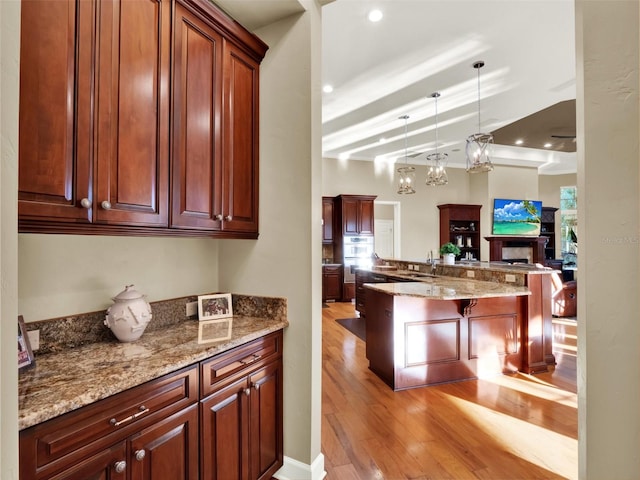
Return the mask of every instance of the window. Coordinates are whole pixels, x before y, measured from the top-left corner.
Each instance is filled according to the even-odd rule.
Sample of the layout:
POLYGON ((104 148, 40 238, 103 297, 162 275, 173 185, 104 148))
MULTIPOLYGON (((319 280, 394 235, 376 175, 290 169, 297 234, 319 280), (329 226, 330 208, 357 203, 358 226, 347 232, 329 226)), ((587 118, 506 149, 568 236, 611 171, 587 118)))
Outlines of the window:
POLYGON ((561 249, 563 261, 563 266, 570 267, 577 267, 578 240, 577 239, 577 188, 574 186, 560 188, 560 203, 561 225, 561 249))

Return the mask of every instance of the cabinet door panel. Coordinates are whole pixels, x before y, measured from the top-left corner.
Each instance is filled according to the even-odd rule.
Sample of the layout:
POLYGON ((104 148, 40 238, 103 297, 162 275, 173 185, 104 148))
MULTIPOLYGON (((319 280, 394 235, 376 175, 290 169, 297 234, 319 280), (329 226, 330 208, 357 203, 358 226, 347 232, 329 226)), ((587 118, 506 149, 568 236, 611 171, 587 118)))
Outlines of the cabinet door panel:
POLYGON ((202 477, 213 480, 240 479, 249 479, 248 462, 248 438, 249 426, 247 421, 249 404, 248 397, 244 392, 248 387, 248 380, 244 378, 209 397, 201 402, 201 463, 202 477))
POLYGON ((223 230, 258 232, 258 176, 257 161, 258 139, 258 64, 245 55, 242 51, 225 41, 224 58, 224 102, 223 127, 224 135, 222 208, 224 217, 223 230))
POLYGON ((95 5, 94 1, 74 2, 65 0, 51 1, 32 1, 21 3, 21 19, 19 153, 19 216, 24 217, 45 217, 89 222, 91 211, 80 207, 80 200, 89 195, 89 166, 92 159, 90 149, 91 113, 91 82, 93 23, 95 5))
POLYGON ((342 208, 343 230, 344 235, 355 235, 359 234, 358 215, 358 207, 359 203, 358 200, 352 199, 346 199, 342 198, 342 208))
POLYGON ((123 480, 127 478, 127 473, 128 467, 125 446, 125 442, 121 442, 113 447, 102 451, 92 456, 53 476, 49 477, 52 480, 123 480), (125 462, 123 471, 118 473, 115 465, 119 462, 125 462))
POLYGON ((174 113, 173 136, 172 226, 205 229, 220 229, 220 219, 216 217, 222 213, 219 188, 221 171, 220 119, 222 82, 219 73, 222 69, 221 54, 221 36, 177 2, 175 24, 173 106, 174 113))
POLYGON ((251 392, 250 396, 251 406, 250 447, 251 457, 251 471, 250 478, 255 479, 270 479, 282 464, 282 364, 278 361, 271 364, 250 376, 251 392))
POLYGON ((358 216, 359 224, 359 234, 368 234, 373 235, 374 231, 374 200, 360 200, 359 218, 358 216))
POLYGON ((195 404, 166 419, 153 425, 132 438, 130 442, 130 450, 132 478, 150 480, 198 480, 198 406, 195 404))
POLYGON ((103 0, 100 4, 100 37, 98 81, 98 127, 97 135, 98 157, 96 176, 96 220, 100 222, 168 226, 168 183, 169 65, 170 0, 145 0, 125 2, 103 0), (101 203, 106 200, 112 204, 110 209, 103 208, 101 203))

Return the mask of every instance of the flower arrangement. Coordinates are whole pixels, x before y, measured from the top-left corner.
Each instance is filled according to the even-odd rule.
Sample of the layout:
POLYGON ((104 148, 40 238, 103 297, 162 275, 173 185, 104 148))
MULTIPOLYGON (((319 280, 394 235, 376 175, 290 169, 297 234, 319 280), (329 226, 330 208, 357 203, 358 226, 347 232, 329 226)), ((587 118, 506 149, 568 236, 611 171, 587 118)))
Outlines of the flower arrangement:
POLYGON ((459 247, 454 244, 450 242, 443 244, 440 248, 440 254, 444 255, 449 254, 460 255, 461 251, 459 247))

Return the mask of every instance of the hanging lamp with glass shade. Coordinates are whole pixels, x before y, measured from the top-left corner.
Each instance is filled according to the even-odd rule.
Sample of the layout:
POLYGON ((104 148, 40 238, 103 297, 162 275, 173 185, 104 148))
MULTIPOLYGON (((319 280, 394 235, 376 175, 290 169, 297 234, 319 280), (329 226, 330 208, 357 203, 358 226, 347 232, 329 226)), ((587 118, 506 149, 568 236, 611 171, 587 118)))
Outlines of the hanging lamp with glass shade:
MULTIPOLYGON (((490 158, 492 156, 493 142, 493 136, 488 133, 476 133, 469 136, 466 141, 466 172, 473 173, 487 172, 493 170, 493 165, 490 158)), ((477 61, 472 66, 477 70, 478 80, 478 130, 481 131, 480 124, 481 126, 480 115, 480 70, 484 65, 484 61, 477 61)))
POLYGON ((446 171, 446 167, 448 156, 447 154, 438 152, 438 116, 437 103, 440 96, 440 92, 435 92, 430 95, 435 99, 435 152, 431 154, 427 155, 427 177, 425 183, 430 186, 442 186, 448 184, 448 177, 446 171))
POLYGON ((407 131, 407 121, 409 117, 408 115, 404 115, 398 118, 405 121, 404 131, 405 139, 405 161, 404 166, 400 166, 397 170, 398 176, 398 187, 397 194, 413 194, 416 192, 414 187, 415 175, 415 167, 408 165, 407 131))

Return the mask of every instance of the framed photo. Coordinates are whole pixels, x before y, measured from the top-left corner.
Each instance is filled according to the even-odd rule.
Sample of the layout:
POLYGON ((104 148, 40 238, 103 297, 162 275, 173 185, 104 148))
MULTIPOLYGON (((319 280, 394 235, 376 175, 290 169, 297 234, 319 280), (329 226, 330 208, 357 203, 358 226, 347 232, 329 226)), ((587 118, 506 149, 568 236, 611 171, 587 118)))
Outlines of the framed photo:
POLYGON ((199 322, 198 343, 206 343, 217 342, 231 339, 232 327, 232 317, 213 320, 206 320, 199 322))
POLYGON ((232 317, 232 307, 231 294, 213 294, 211 295, 206 295, 198 296, 198 310, 199 320, 209 320, 232 317))
POLYGON ((25 323, 22 314, 18 318, 18 334, 17 338, 18 342, 18 368, 21 369, 33 366, 35 365, 35 359, 31 347, 25 323))

